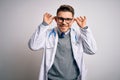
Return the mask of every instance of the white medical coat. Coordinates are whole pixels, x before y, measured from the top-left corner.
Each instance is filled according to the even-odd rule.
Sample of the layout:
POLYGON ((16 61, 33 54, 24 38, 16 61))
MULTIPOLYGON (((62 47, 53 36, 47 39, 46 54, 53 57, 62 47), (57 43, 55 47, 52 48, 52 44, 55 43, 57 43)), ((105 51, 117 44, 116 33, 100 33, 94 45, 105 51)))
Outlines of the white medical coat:
MULTIPOLYGON (((44 49, 43 52, 43 57, 41 65, 39 80, 47 80, 47 74, 52 65, 54 61, 56 51, 57 47, 58 39, 57 27, 52 29, 49 29, 49 26, 46 26, 42 24, 40 24, 33 35, 31 37, 29 41, 29 48, 33 50, 38 50, 42 48, 44 49)), ((96 43, 91 32, 89 28, 85 29, 83 29, 79 28, 79 31, 81 32, 77 33, 73 28, 71 28, 70 33, 71 37, 71 41, 73 53, 74 58, 77 64, 80 71, 80 75, 78 76, 78 80, 85 80, 86 71, 84 63, 83 56, 84 53, 91 54, 95 54, 97 48, 96 47, 96 43)))

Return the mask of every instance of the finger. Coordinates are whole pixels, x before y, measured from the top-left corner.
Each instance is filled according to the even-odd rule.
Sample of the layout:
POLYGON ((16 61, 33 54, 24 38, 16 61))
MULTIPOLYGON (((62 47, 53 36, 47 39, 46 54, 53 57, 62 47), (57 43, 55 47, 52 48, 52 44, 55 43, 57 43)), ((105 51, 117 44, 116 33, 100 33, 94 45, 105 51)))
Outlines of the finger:
POLYGON ((44 15, 44 19, 46 16, 48 19, 48 15, 47 11, 44 15))
POLYGON ((79 17, 76 18, 80 21, 84 21, 79 17))
POLYGON ((48 13, 47 12, 47 17, 49 17, 49 19, 52 15, 48 13))
POLYGON ((74 18, 77 23, 78 21, 78 19, 76 18, 74 18))
POLYGON ((82 20, 86 20, 86 16, 84 16, 80 18, 84 19, 82 20))
POLYGON ((46 12, 44 16, 50 18, 52 15, 46 12))
POLYGON ((84 17, 80 16, 81 21, 84 21, 84 17))
POLYGON ((46 12, 44 15, 44 18, 47 14, 46 12))
POLYGON ((55 19, 56 17, 57 16, 53 16, 52 19, 55 19))
POLYGON ((80 17, 82 21, 86 21, 86 16, 82 16, 84 17, 80 17))
POLYGON ((85 21, 86 20, 86 16, 84 16, 85 21))
POLYGON ((50 14, 48 14, 48 17, 52 17, 52 15, 50 14))
POLYGON ((76 19, 75 17, 75 21, 77 22, 77 25, 80 21, 78 17, 76 19))

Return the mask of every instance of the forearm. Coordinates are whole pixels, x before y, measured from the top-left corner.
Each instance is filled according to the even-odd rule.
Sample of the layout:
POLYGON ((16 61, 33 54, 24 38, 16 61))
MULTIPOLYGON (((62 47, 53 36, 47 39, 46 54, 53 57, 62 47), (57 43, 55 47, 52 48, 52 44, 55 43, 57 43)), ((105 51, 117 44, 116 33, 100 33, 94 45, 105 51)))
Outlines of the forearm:
POLYGON ((48 25, 44 24, 46 23, 41 23, 43 24, 40 24, 36 30, 31 37, 28 44, 30 49, 33 50, 39 50, 40 48, 44 48, 45 41, 46 37, 46 32, 48 28, 48 25))
POLYGON ((80 29, 81 33, 81 35, 83 47, 84 52, 88 54, 95 54, 97 49, 96 42, 90 29, 91 28, 86 28, 86 27, 82 29, 80 29))

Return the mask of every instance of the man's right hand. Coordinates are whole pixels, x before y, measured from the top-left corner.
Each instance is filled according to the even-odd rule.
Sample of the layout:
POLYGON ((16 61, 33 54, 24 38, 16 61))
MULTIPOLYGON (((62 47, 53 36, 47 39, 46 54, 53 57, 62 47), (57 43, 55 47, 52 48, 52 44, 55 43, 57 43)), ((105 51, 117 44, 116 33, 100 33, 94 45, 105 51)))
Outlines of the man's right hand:
POLYGON ((43 17, 43 21, 49 25, 51 22, 52 24, 53 19, 54 21, 54 16, 50 15, 52 14, 46 13, 45 13, 43 17))

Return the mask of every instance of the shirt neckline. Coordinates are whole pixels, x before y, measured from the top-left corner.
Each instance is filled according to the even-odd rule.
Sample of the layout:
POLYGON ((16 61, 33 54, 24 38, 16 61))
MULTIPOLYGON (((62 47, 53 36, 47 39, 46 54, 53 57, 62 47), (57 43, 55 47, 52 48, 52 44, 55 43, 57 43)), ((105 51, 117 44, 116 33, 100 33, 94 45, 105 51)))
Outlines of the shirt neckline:
MULTIPOLYGON (((66 35, 70 32, 70 28, 66 33, 65 31, 65 35, 66 35)), ((61 34, 62 33, 59 29, 58 27, 58 33, 61 34)))

